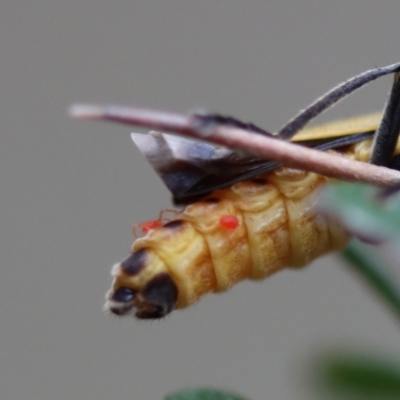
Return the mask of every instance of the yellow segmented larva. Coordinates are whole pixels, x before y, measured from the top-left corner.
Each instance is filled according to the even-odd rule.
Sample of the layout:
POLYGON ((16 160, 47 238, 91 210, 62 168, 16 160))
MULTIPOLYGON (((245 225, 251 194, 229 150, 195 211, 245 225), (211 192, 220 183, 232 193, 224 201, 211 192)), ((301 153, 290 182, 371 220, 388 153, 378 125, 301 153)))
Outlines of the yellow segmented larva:
MULTIPOLYGON (((106 309, 118 315, 130 314, 135 308, 137 318, 161 318, 174 309, 188 307, 206 293, 226 290, 239 281, 246 279, 262 279, 279 270, 288 267, 300 267, 306 265, 319 256, 343 248, 349 239, 348 233, 335 221, 319 213, 315 205, 319 189, 331 179, 317 174, 289 168, 282 167, 251 180, 240 182, 228 188, 216 191, 200 201, 188 206, 165 225, 150 230, 146 236, 138 239, 133 243, 131 256, 113 268, 114 283, 107 297, 106 309), (221 219, 229 215, 235 223, 231 226, 221 223, 221 219)), ((369 140, 351 146, 343 155, 349 158, 368 162, 371 144, 369 140)))
MULTIPOLYGON (((149 234, 133 243, 131 256, 112 268, 113 284, 107 295, 105 309, 117 315, 128 315, 136 311, 134 315, 139 318, 161 318, 176 308, 183 308, 195 303, 204 293, 225 290, 242 279, 261 279, 285 267, 301 267, 324 253, 342 248, 350 237, 345 229, 319 212, 316 206, 318 191, 330 179, 311 173, 283 167, 274 171, 214 192, 200 201, 192 204, 163 226, 163 214, 156 220, 135 225, 144 229, 150 229, 149 234)), ((161 133, 154 132, 144 140, 133 138, 136 143, 177 201, 188 202, 212 190, 223 187, 271 167, 269 163, 253 157, 254 152, 280 162, 287 160, 295 161, 294 147, 288 145, 286 157, 279 150, 282 146, 272 140, 245 141, 246 133, 290 141, 295 135, 298 140, 328 139, 321 145, 307 141, 308 145, 320 150, 354 142, 374 132, 375 141, 371 163, 379 167, 399 161, 393 159, 393 142, 399 130, 398 112, 399 108, 400 62, 383 67, 371 69, 355 76, 336 86, 320 97, 290 120, 274 135, 252 124, 216 114, 193 113, 186 116, 169 112, 129 107, 89 105, 76 105, 71 108, 71 115, 78 118, 104 120, 156 129, 164 129, 168 132, 212 142, 227 144, 226 148, 186 139, 173 139, 161 133), (305 125, 337 102, 368 83, 390 73, 394 73, 393 85, 381 119, 377 114, 330 123, 324 126, 301 130, 305 125), (331 138, 344 136, 346 140, 331 138), (265 146, 270 141, 271 149, 265 146)), ((372 145, 370 140, 350 147, 338 154, 368 163, 372 145)), ((342 170, 336 177, 360 178, 375 183, 395 183, 398 179, 371 179, 355 167, 348 175, 342 170)), ((302 158, 300 165, 322 171, 330 176, 332 172, 314 161, 307 164, 302 158)))

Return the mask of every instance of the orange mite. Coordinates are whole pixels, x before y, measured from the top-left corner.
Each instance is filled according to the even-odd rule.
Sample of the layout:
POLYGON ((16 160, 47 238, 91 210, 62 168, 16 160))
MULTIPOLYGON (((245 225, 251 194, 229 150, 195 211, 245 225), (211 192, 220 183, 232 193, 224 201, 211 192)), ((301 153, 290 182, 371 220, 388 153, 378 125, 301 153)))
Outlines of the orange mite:
POLYGON ((239 225, 239 221, 237 217, 233 215, 224 215, 219 219, 220 226, 228 230, 232 230, 238 227, 239 225))
POLYGON ((152 229, 162 226, 162 222, 160 218, 155 220, 151 220, 138 223, 132 225, 132 231, 133 235, 137 238, 138 236, 137 231, 138 227, 144 235, 146 233, 148 232, 152 229))
POLYGON ((137 233, 137 229, 140 229, 143 234, 147 234, 150 230, 160 227, 171 220, 171 218, 167 218, 164 216, 166 213, 170 213, 175 216, 178 212, 176 210, 170 209, 165 209, 160 212, 158 218, 154 220, 150 220, 138 223, 132 225, 132 233, 136 239, 139 235, 137 233))

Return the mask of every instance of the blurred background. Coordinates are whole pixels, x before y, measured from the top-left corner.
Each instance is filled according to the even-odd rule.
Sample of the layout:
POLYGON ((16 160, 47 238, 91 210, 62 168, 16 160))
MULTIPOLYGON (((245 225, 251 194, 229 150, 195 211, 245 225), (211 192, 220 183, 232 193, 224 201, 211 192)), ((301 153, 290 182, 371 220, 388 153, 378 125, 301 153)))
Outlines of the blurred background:
MULTIPOLYGON (((161 209, 170 207, 170 195, 130 140, 130 128, 101 123, 70 120, 66 111, 73 102, 117 103, 182 112, 197 108, 230 114, 273 131, 317 97, 336 84, 367 69, 400 61, 398 40, 400 3, 396 0, 382 2, 372 1, 229 1, 83 1, 77 2, 33 0, 3 2, 0 8, 0 271, 0 398, 5 399, 88 399, 161 399, 164 394, 189 386, 209 386, 230 389, 254 399, 312 399, 302 382, 308 360, 321 350, 359 346, 381 354, 398 354, 398 327, 380 301, 334 256, 322 258, 303 270, 282 272, 261 283, 244 282, 222 295, 209 295, 191 309, 175 312, 163 321, 148 322, 110 317, 102 312, 103 298, 110 284, 109 267, 129 254, 132 240, 131 224, 156 217, 161 209)), ((381 110, 392 81, 389 76, 356 93, 319 119, 323 121, 381 110)))

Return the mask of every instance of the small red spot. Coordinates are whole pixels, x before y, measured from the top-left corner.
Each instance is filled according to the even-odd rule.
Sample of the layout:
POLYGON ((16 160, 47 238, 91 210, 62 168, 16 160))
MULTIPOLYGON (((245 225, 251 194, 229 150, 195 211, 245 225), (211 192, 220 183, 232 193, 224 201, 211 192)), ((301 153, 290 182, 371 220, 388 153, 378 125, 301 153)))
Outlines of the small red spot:
POLYGON ((143 234, 147 233, 151 230, 160 227, 165 223, 171 221, 171 219, 165 217, 165 214, 169 213, 173 216, 179 213, 178 212, 178 211, 170 209, 167 209, 160 212, 158 219, 146 221, 134 224, 132 227, 132 232, 136 239, 138 237, 137 230, 138 229, 140 229, 143 234))
POLYGON ((225 228, 230 230, 235 229, 239 226, 239 221, 237 217, 233 215, 224 215, 226 216, 222 216, 219 221, 221 227, 225 228))
POLYGON ((145 233, 146 233, 152 229, 161 226, 161 221, 159 220, 149 220, 151 221, 146 221, 139 224, 140 228, 144 234, 145 233))

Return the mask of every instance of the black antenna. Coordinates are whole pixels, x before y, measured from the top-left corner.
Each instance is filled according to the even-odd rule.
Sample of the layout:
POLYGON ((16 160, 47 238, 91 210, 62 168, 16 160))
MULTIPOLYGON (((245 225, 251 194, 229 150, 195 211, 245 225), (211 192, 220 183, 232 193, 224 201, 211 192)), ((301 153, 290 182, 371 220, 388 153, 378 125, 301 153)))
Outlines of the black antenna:
POLYGON ((298 115, 293 118, 278 131, 276 135, 281 139, 289 140, 309 122, 332 106, 336 103, 356 90, 362 87, 368 83, 381 77, 388 74, 400 71, 400 63, 396 63, 388 66, 369 70, 353 77, 335 87, 319 98, 305 109, 301 111, 298 115))

